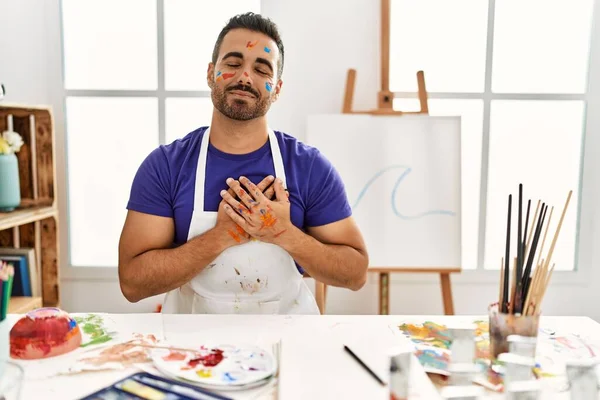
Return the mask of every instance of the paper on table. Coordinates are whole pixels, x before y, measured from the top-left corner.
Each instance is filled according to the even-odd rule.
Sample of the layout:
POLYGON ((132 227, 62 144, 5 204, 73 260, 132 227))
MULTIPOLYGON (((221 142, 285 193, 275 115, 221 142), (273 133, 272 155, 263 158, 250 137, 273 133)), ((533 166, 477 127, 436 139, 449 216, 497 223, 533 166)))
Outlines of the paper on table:
POLYGON ((70 316, 73 317, 79 326, 82 336, 82 342, 81 347, 86 347, 103 344, 112 341, 118 340, 118 334, 115 321, 112 320, 108 314, 102 313, 71 313, 70 316))

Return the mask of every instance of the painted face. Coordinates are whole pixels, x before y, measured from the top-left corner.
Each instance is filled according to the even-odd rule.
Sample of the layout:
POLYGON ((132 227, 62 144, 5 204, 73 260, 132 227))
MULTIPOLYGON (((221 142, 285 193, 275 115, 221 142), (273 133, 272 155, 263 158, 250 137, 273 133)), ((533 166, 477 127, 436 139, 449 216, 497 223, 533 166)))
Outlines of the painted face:
POLYGON ((211 96, 215 107, 223 114, 232 119, 239 120, 250 120, 265 115, 273 102, 277 99, 282 83, 277 74, 277 64, 279 57, 279 52, 275 42, 266 35, 244 29, 234 29, 227 34, 222 42, 219 55, 215 66, 211 63, 208 70, 208 83, 212 90, 211 96))

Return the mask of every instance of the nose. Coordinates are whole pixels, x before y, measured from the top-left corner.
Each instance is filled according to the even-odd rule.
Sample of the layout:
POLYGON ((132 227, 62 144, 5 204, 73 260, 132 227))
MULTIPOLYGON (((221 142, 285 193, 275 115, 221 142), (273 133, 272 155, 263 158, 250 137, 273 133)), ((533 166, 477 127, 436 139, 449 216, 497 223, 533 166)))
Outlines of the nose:
POLYGON ((239 80, 239 84, 240 83, 247 86, 251 86, 252 84, 252 80, 249 73, 245 70, 244 70, 240 76, 239 80))

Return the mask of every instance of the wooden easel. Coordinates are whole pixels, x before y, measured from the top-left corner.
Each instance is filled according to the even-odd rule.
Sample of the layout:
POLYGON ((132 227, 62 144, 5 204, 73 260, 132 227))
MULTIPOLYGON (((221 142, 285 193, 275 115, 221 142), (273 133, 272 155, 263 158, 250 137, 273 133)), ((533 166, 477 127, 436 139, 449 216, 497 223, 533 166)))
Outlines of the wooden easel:
MULTIPOLYGON (((390 20, 391 0, 381 0, 381 89, 378 94, 378 106, 375 110, 361 111, 352 111, 354 89, 356 78, 356 70, 349 69, 347 75, 342 113, 347 114, 391 115, 398 116, 409 114, 429 114, 428 99, 423 71, 417 71, 418 95, 421 110, 414 112, 395 111, 393 107, 394 93, 390 91, 389 86, 390 20)), ((421 267, 370 267, 369 272, 379 273, 379 314, 389 314, 389 277, 390 273, 439 273, 445 315, 454 315, 454 309, 450 277, 450 273, 461 272, 461 268, 421 267)), ((325 306, 327 290, 327 284, 316 282, 316 295, 320 310, 325 314, 325 306)))

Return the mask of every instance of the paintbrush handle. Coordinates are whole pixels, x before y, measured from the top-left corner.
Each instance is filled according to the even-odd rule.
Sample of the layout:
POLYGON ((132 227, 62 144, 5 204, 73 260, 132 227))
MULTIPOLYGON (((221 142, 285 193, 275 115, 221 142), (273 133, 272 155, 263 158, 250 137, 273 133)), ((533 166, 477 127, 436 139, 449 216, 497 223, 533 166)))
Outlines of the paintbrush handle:
POLYGON ((148 348, 165 349, 173 351, 187 352, 198 353, 202 351, 199 349, 193 349, 183 348, 168 346, 158 345, 139 343, 135 343, 135 340, 127 343, 136 346, 148 348))
POLYGON ((345 345, 344 346, 345 351, 349 353, 365 370, 379 382, 383 387, 387 384, 377 376, 360 358, 350 349, 345 345))

